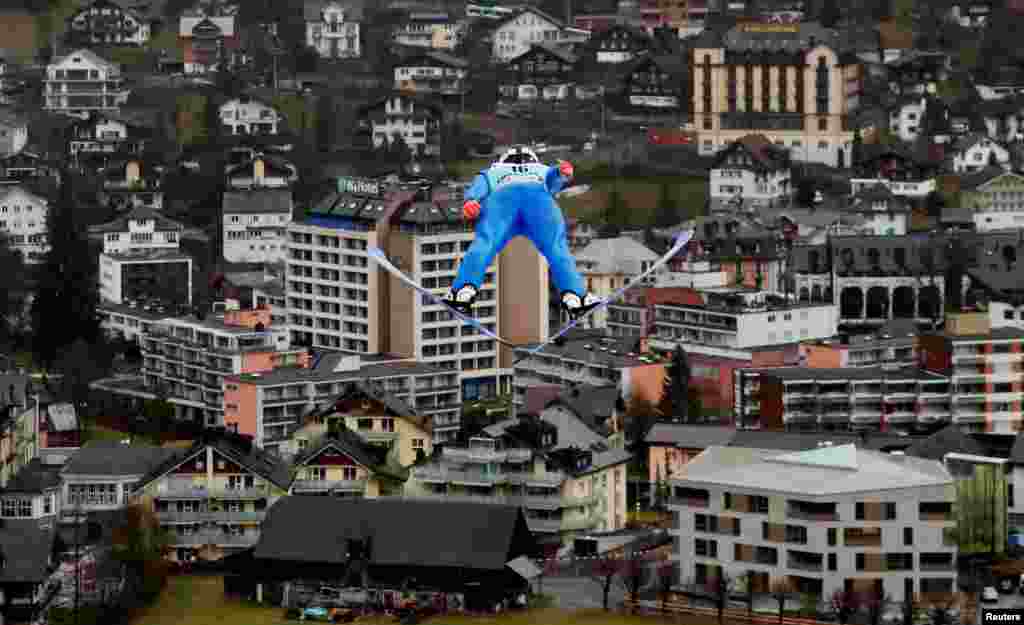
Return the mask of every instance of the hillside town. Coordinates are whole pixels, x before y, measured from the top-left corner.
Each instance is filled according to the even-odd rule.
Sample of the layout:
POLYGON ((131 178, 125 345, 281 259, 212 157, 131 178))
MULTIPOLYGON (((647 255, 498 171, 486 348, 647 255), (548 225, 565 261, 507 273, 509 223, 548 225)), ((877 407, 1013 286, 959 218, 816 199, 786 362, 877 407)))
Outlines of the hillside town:
POLYGON ((193 0, 7 0, 0 9, 0 404, 0 624, 279 625, 290 622, 572 624, 978 625, 1024 612, 1024 500, 1013 486, 1024 477, 1024 87, 1024 3, 1014 0, 193 0))

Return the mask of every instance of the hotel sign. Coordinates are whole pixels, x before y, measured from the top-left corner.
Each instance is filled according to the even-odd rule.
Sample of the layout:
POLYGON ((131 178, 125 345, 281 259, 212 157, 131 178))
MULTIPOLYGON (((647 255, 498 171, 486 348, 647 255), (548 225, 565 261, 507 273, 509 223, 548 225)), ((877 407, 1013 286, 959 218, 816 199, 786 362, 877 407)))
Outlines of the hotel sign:
POLYGON ((742 25, 742 31, 749 33, 799 33, 800 25, 790 24, 764 23, 751 23, 742 25))
POLYGON ((361 178, 347 177, 338 177, 338 192, 363 196, 380 197, 381 194, 380 183, 377 181, 361 178))

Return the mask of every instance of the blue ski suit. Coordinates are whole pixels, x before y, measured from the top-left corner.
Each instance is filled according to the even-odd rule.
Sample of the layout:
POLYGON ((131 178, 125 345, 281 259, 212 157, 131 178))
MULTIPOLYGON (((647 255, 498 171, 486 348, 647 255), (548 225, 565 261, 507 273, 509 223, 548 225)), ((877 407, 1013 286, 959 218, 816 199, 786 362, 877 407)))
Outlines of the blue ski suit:
POLYGON ((511 239, 520 235, 527 237, 547 260, 555 286, 561 292, 571 291, 583 298, 586 284, 576 268, 576 262, 569 249, 565 222, 560 209, 553 196, 565 187, 568 179, 562 176, 558 168, 538 163, 526 164, 510 164, 500 163, 480 172, 464 195, 466 201, 475 200, 482 204, 475 229, 475 239, 462 259, 453 287, 456 292, 467 284, 479 290, 488 266, 511 239))

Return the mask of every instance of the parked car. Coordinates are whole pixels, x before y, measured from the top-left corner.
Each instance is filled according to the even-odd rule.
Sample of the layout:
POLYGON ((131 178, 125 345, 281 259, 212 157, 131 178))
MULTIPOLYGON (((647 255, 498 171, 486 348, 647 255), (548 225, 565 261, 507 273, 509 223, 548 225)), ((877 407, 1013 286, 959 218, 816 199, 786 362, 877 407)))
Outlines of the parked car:
POLYGON ((982 601, 988 603, 994 603, 999 601, 999 593, 994 586, 985 586, 982 591, 982 601))
POLYGON ((1014 592, 1018 582, 1018 578, 1010 577, 1004 577, 999 580, 997 587, 1000 593, 1007 594, 1014 592))

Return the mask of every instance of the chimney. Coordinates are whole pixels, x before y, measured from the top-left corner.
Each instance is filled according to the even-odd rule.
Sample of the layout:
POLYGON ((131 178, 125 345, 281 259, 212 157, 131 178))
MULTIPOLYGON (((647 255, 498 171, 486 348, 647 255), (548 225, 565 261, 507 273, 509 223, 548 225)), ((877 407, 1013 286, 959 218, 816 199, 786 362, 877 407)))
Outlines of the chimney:
POLYGON ((253 182, 255 186, 261 186, 265 178, 265 163, 261 155, 254 160, 253 167, 253 182))
POLYGON ((136 161, 129 161, 126 167, 126 180, 127 184, 132 185, 139 181, 141 177, 140 172, 140 164, 136 161))

